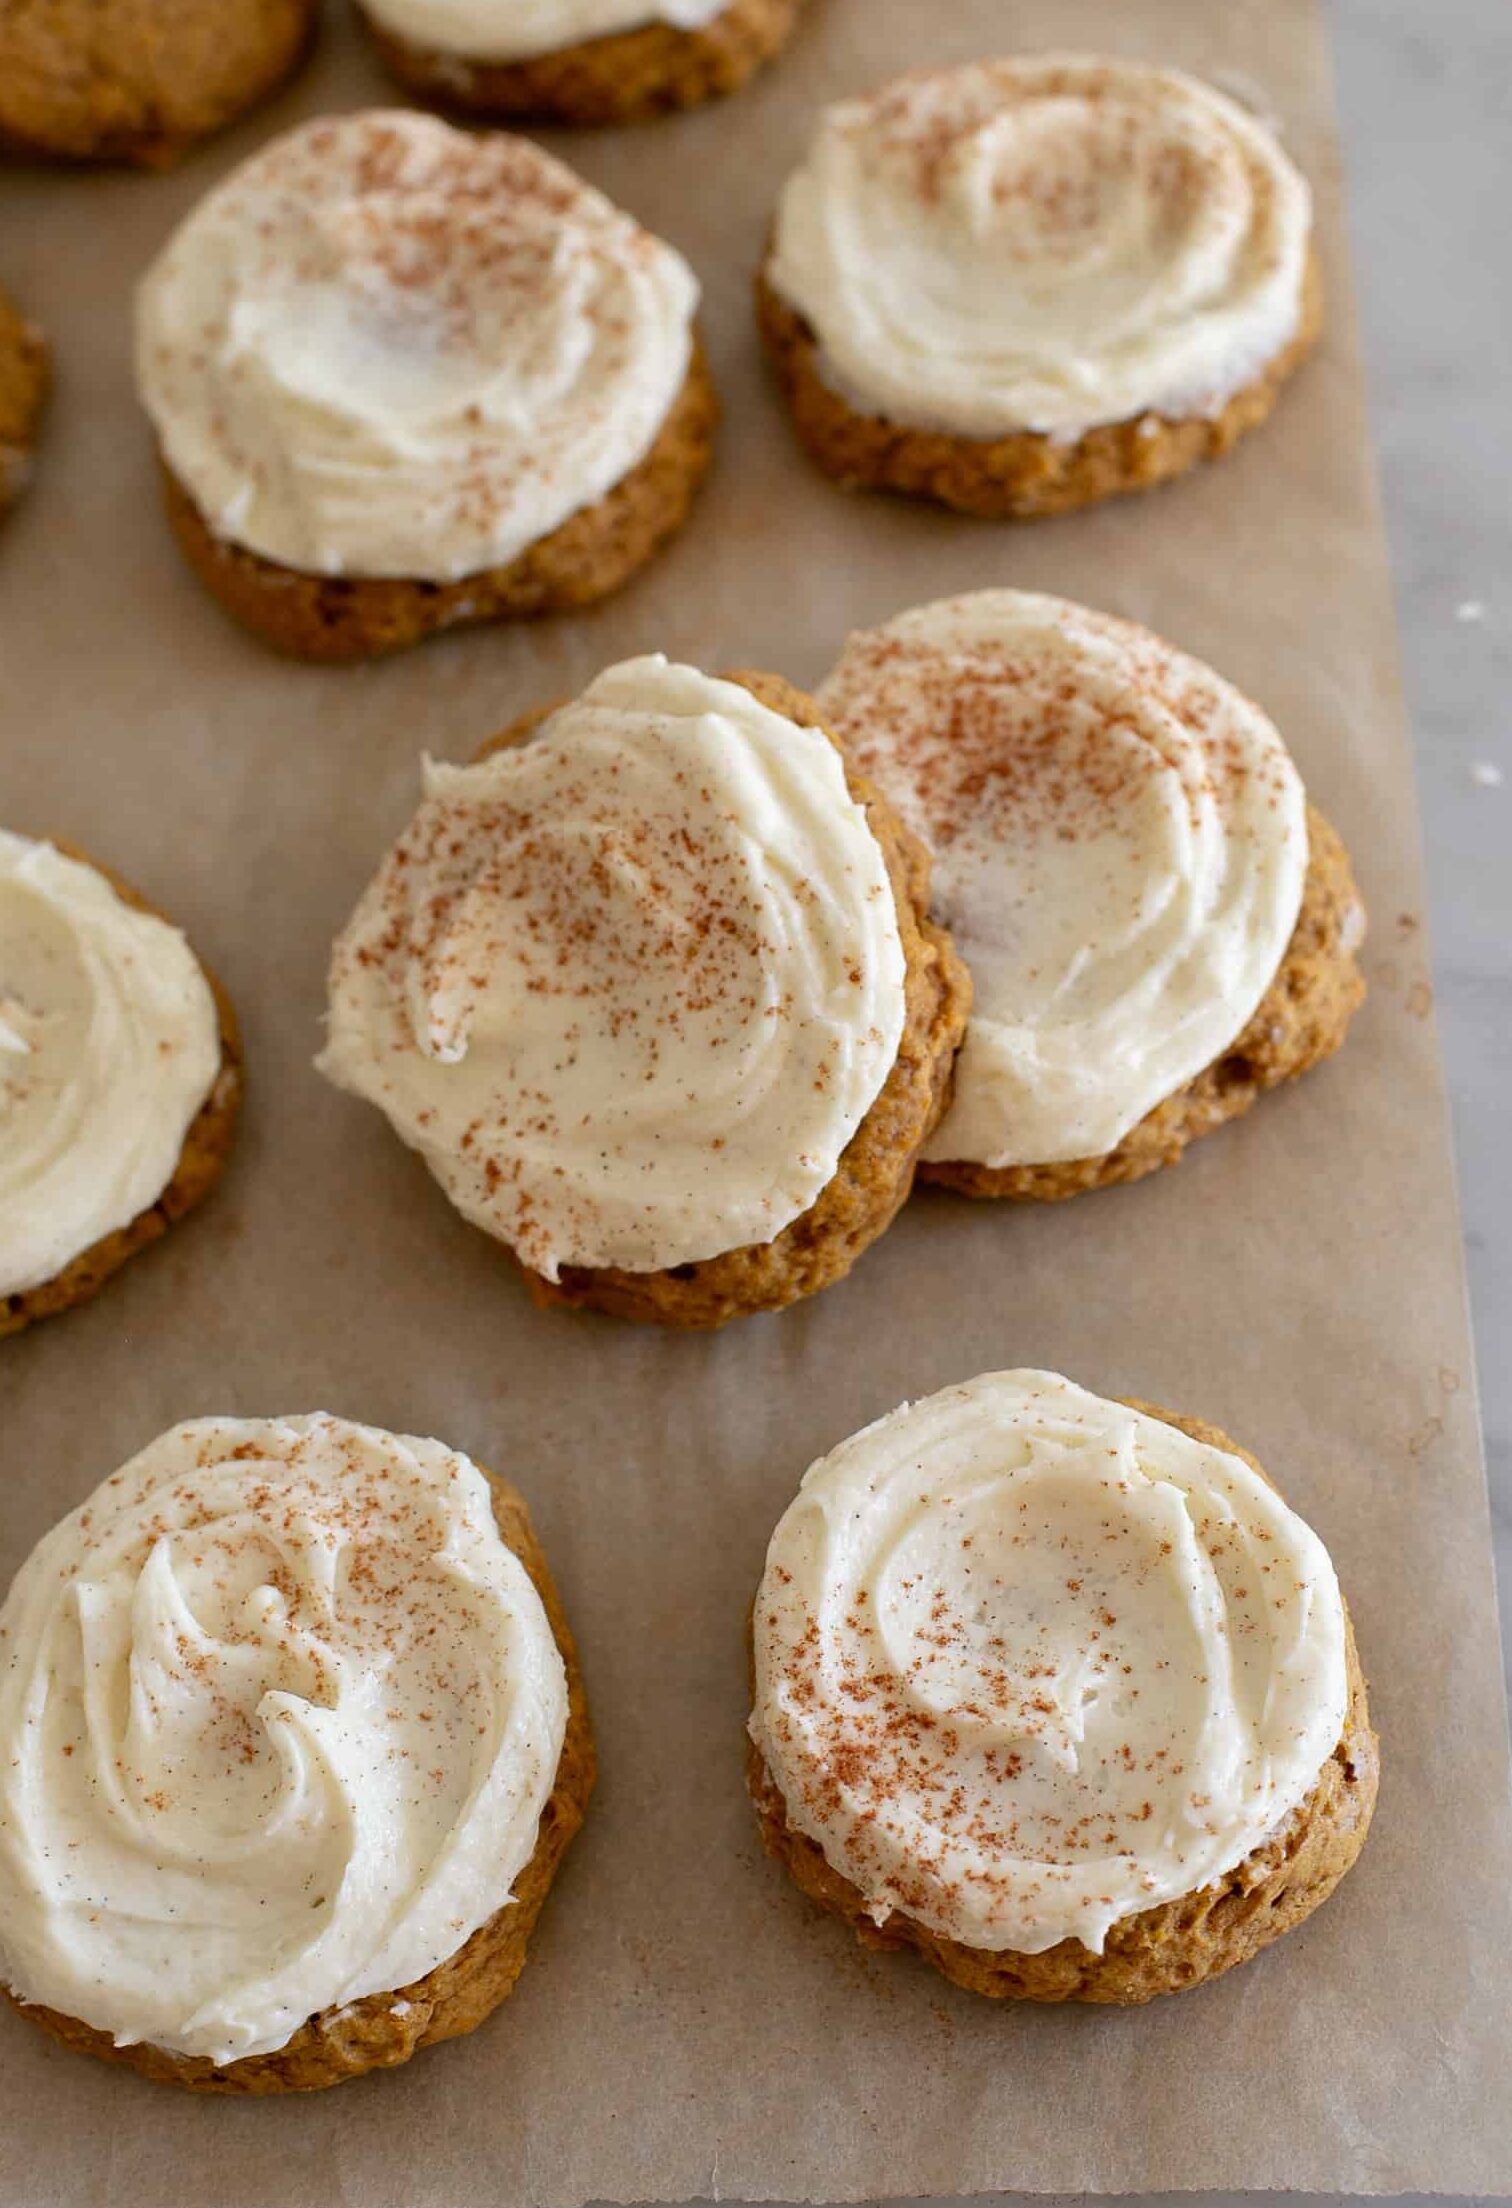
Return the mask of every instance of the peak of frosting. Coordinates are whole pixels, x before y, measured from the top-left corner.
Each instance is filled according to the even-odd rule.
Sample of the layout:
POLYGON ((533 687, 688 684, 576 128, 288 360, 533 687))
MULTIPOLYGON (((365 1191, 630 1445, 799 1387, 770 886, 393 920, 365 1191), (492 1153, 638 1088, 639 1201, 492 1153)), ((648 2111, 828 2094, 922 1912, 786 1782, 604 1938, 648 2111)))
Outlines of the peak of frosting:
POLYGON ((994 61, 909 77, 829 108, 779 204, 767 279, 817 334, 822 372, 853 406, 917 428, 987 439, 1026 429, 1072 439, 1092 427, 1153 412, 1175 417, 1216 412, 1287 346, 1299 327, 1311 218, 1309 189, 1269 129, 1230 98, 1180 72, 1092 57, 1057 55, 994 61))
POLYGON ((1345 1617, 1334 1571, 1319 1539, 1244 1460, 1047 1372, 986 1375, 893 1412, 813 1465, 773 1537, 754 1611, 756 1692, 750 1731, 784 1799, 787 1816, 861 1892, 879 1924, 896 1911, 976 1949, 1038 1953, 1071 1936, 1100 1953, 1109 1928, 1130 1915, 1201 1888, 1237 1865, 1308 1796, 1343 1733, 1348 1693, 1345 1617))
POLYGON ((467 62, 509 62, 561 51, 603 37, 660 23, 684 31, 698 28, 723 12, 731 0, 363 0, 364 11, 381 27, 423 52, 453 55, 467 62))
POLYGON ((904 956, 886 863, 829 737, 773 711, 740 685, 650 656, 610 668, 524 742, 464 767, 428 765, 423 804, 368 888, 333 952, 323 1073, 380 1106, 465 1213, 549 1279, 565 1265, 652 1271, 771 1239, 815 1201, 892 1068, 904 1022, 904 956))
POLYGON ((218 536, 302 572, 449 581, 507 562, 612 488, 650 449, 689 371, 697 283, 682 258, 534 142, 500 133, 468 134, 408 110, 320 118, 265 146, 194 208, 150 267, 137 296, 137 380, 167 462, 218 536))

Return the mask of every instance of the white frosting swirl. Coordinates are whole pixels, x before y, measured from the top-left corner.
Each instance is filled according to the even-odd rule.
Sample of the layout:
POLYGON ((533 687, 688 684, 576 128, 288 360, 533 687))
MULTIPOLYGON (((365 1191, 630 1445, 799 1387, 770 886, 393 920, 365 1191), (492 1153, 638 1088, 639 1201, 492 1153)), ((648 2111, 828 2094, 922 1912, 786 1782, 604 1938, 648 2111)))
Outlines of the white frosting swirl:
POLYGON ((924 1155, 998 1168, 1104 1156, 1151 1110, 1217 1059, 1247 1025, 1277 972, 1298 917, 1309 859, 1304 788, 1275 728, 1255 706, 1205 666, 1136 626, 1048 596, 994 589, 924 606, 851 639, 819 695, 824 715, 935 856, 932 899, 972 972, 975 999, 951 1106, 924 1155))
POLYGON ((905 960, 886 863, 830 739, 767 708, 744 688, 653 656, 611 667, 524 743, 465 767, 426 764, 425 801, 366 892, 332 954, 325 1075, 379 1105, 464 1213, 550 1280, 566 1265, 651 1271, 770 1241, 817 1198, 896 1060, 905 1016, 905 960))
POLYGON ((212 1088, 222 1058, 217 1012, 210 986, 183 936, 167 922, 127 905, 99 871, 43 843, 0 830, 0 1296, 20 1292, 52 1280, 86 1249, 155 1203, 175 1173, 186 1132, 212 1088))
POLYGON ((321 574, 448 581, 503 564, 605 494, 647 454, 688 374, 698 285, 684 259, 536 144, 504 134, 468 135, 417 112, 381 111, 318 119, 267 145, 199 203, 156 259, 138 290, 137 381, 167 462, 218 536, 288 567, 321 574))
POLYGON ((480 62, 509 62, 556 52, 613 34, 659 23, 681 30, 697 29, 725 10, 730 0, 361 0, 365 11, 379 26, 424 52, 445 54, 480 62))
POLYGON ((1309 188, 1266 126, 1227 97, 1191 77, 1130 62, 1058 55, 981 63, 909 78, 827 109, 805 160, 782 192, 767 279, 817 333, 824 376, 854 406, 906 425, 984 440, 1026 429, 1073 440, 1091 427, 1153 412, 1176 418, 1216 412, 1289 344, 1299 327, 1311 218, 1309 188))
POLYGON ((862 1894, 879 1924, 896 1911, 978 1950, 1038 1953, 1071 1936, 1100 1953, 1109 1927, 1138 1912, 1203 1888, 1241 1862, 1307 1797, 1343 1733, 1348 1697, 1344 1608, 1333 1569, 1319 1539, 1243 1460, 1046 1372, 989 1374, 893 1412, 814 1464, 773 1537, 754 1613, 756 1682, 751 1731, 795 1825, 862 1894))
POLYGON ((509 1901, 512 1881, 531 1856, 566 1732, 566 1671, 535 1586, 496 1528, 485 1475, 444 1446, 320 1415, 270 1420, 200 1419, 164 1433, 43 1539, 17 1575, 0 1615, 0 1974, 15 1992, 115 2035, 219 2062, 278 2049, 313 2014, 421 1979, 509 1901))

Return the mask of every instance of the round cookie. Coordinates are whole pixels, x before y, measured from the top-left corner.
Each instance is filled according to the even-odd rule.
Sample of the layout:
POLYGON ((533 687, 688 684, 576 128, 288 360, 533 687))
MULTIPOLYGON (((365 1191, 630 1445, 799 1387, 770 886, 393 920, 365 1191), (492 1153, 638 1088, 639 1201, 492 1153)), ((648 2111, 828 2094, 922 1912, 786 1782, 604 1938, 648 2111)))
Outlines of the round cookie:
POLYGON ((1044 1201, 1139 1178, 1338 1049, 1365 992, 1357 958, 1365 917, 1344 844, 1307 797, 1280 735, 1264 713, 1209 668, 1134 624, 1041 594, 991 589, 913 609, 850 639, 819 694, 819 706, 934 857, 933 906, 974 973, 974 1007, 949 1116, 928 1143, 919 1173, 970 1195, 1044 1201))
POLYGON ((386 16, 410 21, 418 13, 412 5, 399 10, 370 2, 362 11, 379 53, 397 80, 413 95, 447 109, 487 120, 533 118, 585 126, 637 121, 694 107, 735 92, 787 43, 804 0, 727 0, 705 20, 687 25, 654 20, 545 52, 493 60, 434 50, 386 25, 386 16))
POLYGON ((622 587, 680 529, 710 464, 719 406, 695 322, 698 283, 682 257, 530 140, 468 133, 406 110, 320 119, 266 146, 195 208, 150 269, 138 293, 137 385, 157 433, 168 519, 191 567, 227 611, 273 647, 309 660, 344 661, 376 656, 461 625, 577 610, 622 587))
MULTIPOLYGON (((153 1244, 209 1194, 221 1177, 233 1140, 242 1099, 243 1059, 237 1019, 229 997, 213 970, 196 960, 213 999, 219 1039, 219 1064, 205 1098, 186 1130, 177 1160, 160 1193, 125 1224, 106 1232, 68 1260, 55 1275, 40 1283, 0 1294, 0 1339, 19 1332, 33 1321, 58 1314, 93 1298, 115 1273, 134 1256, 153 1244)), ((72 845, 55 839, 51 848, 99 875, 125 907, 170 925, 165 915, 121 878, 72 845)), ((3 949, 0 945, 0 984, 4 981, 3 949)))
POLYGON ((37 326, 23 318, 6 295, 0 291, 0 513, 19 496, 30 478, 33 446, 50 379, 46 342, 37 326))
MULTIPOLYGON (((1311 1915, 1332 1893, 1361 1852, 1371 1822, 1379 1781, 1379 1745, 1370 1723, 1365 1682, 1348 1613, 1341 1596, 1345 1716, 1334 1748, 1325 1756, 1311 1789, 1236 1865, 1192 1891, 1110 1922, 1099 1951, 1070 1936, 1033 1952, 972 1945, 924 1922, 904 1907, 881 1910, 832 1862, 816 1839, 791 1822, 786 1801, 754 1736, 746 1738, 746 1773, 764 1848, 815 1904, 849 1924, 862 1945, 881 1951, 912 1950, 956 1985, 993 1999, 1134 2005, 1197 1985, 1249 1959, 1311 1915)), ((1121 1406, 1239 1461, 1274 1493, 1273 1484, 1255 1458, 1214 1425, 1133 1399, 1121 1406)), ((850 1776, 837 1773, 834 1785, 846 1786, 850 1776)))
POLYGON ((170 8, 156 0, 29 0, 0 9, 0 146, 16 152, 86 160, 122 160, 150 166, 170 164, 195 142, 217 131, 276 89, 304 58, 318 21, 319 0, 175 0, 170 8))
POLYGON ((788 185, 756 285, 758 325, 799 439, 814 462, 845 486, 923 497, 985 519, 1050 516, 1161 483, 1223 453, 1264 421, 1322 327, 1322 288, 1305 183, 1265 128, 1225 96, 1178 73, 1065 55, 910 78, 827 112, 806 164, 788 185), (1120 222, 1149 255, 1148 265, 1119 269, 1120 222), (920 231, 890 269, 885 254, 911 218, 920 231), (954 249, 962 263, 943 303, 937 294, 954 249), (1136 221, 1127 204, 1143 194, 1161 211, 1136 221), (1218 243, 1231 208, 1237 239, 1218 243))
POLYGON ((15 2009, 68 2048, 127 2066, 154 2080, 213 2094, 248 2095, 315 2091, 404 2063, 422 2048, 472 2032, 509 1996, 522 1971, 535 1924, 568 1847, 582 1824, 596 1776, 596 1755, 580 1663, 556 1585, 522 1497, 510 1482, 481 1467, 489 1486, 494 1521, 505 1545, 523 1565, 543 1609, 566 1676, 567 1724, 552 1786, 542 1808, 533 1851, 512 1882, 512 1898, 481 1924, 456 1951, 411 1984, 331 2006, 306 2020, 280 2048, 220 2064, 139 2041, 123 2045, 78 2018, 20 1998, 0 1984, 15 2009))
MULTIPOLYGON (((394 981, 385 962, 423 956, 427 973, 443 953, 415 949, 405 920, 396 917, 386 898, 420 896, 427 915, 454 892, 438 888, 434 900, 422 888, 431 875, 422 848, 408 857, 386 892, 382 875, 369 892, 333 955, 331 1040, 320 1067, 340 1084, 381 1104, 405 1138, 422 1148, 459 1208, 511 1247, 538 1302, 596 1309, 623 1318, 679 1327, 710 1328, 751 1312, 780 1309, 845 1277, 858 1257, 888 1226, 910 1191, 919 1147, 948 1101, 951 1073, 969 1005, 969 980, 948 938, 927 916, 928 861, 920 845, 902 827, 885 801, 846 765, 843 787, 873 841, 870 857, 893 908, 901 973, 896 1040, 890 1060, 881 1050, 879 1034, 863 1039, 878 1076, 830 1170, 796 1212, 791 1205, 770 1238, 751 1242, 738 1235, 723 1249, 700 1221, 713 1253, 641 1267, 573 1262, 543 1233, 539 1213, 562 1183, 549 1163, 531 1162, 539 1175, 539 1195, 522 1196, 517 1151, 491 1149, 479 1123, 466 1128, 461 1146, 486 1160, 485 1171, 469 1163, 461 1185, 454 1185, 451 1137, 440 1152, 436 1109, 395 1103, 395 1061, 372 1042, 373 1003, 386 1007, 394 981), (494 1213, 500 1203, 508 1205, 507 1219, 494 1213)), ((680 693, 691 683, 709 692, 708 678, 658 662, 632 662, 601 677, 578 704, 585 715, 606 695, 605 685, 636 696, 641 685, 675 694, 684 713, 694 708, 680 693)), ((786 724, 820 732, 839 751, 808 698, 778 677, 743 672, 726 678, 786 724)), ((716 1097, 699 1140, 717 1161, 730 1134, 741 1155, 740 1172, 753 1142, 794 1139, 780 1114, 777 1135, 741 1126, 739 1101, 724 1101, 716 1070, 704 1069, 716 1097)), ((708 929, 716 946, 738 937, 743 916, 721 908, 713 891, 711 910, 669 922, 672 946, 693 944, 708 929)), ((675 829, 667 827, 664 842, 629 856, 615 852, 606 866, 653 879, 664 864, 675 872, 680 854, 699 872, 697 845, 683 855, 675 829)), ((586 915, 577 919, 570 889, 558 910, 545 902, 551 941, 581 939, 580 958, 592 954, 594 926, 586 915)), ((652 1045, 646 1073, 606 1069, 600 1085, 608 1096, 657 1076, 659 1045, 652 1045)), ((548 715, 534 712, 485 747, 482 759, 525 741, 548 715)), ((754 1082, 792 1080, 806 1092, 809 1076, 759 1067, 754 1082)), ((637 1010, 628 997, 612 1031, 640 1033, 637 1010)), ((581 1232, 573 1200, 563 1195, 564 1232, 581 1232)), ((827 1057, 811 1083, 827 1111, 827 1057)), ((823 910, 827 896, 823 884, 804 894, 805 903, 823 910)), ((689 979, 691 1017, 693 999, 721 984, 689 979)), ((452 831, 437 826, 438 847, 448 854, 455 848, 452 831)), ((640 1237, 633 1202, 628 1229, 621 1218, 614 1231, 640 1237)), ((573 1152, 573 1169, 592 1188, 592 1171, 573 1152)), ((554 1125, 556 1108, 542 1092, 541 1118, 554 1125)), ((669 768, 674 790, 697 770, 669 768)), ((631 1185, 648 1168, 630 1152, 631 1185)), ((681 1116, 704 1109, 704 1099, 690 1096, 681 1116)), ((679 1209, 679 1248, 687 1248, 687 1223, 679 1209)), ((527 987, 545 988, 551 960, 527 987)), ((788 1019, 785 997, 773 1009, 780 1022, 788 1019)), ((582 984, 588 1004, 601 984, 595 973, 593 988, 582 984)), ((674 1005, 668 1030, 675 1036, 681 1017, 674 1005)), ((858 961, 850 980, 861 987, 864 973, 858 961)), ((575 1057, 584 1047, 578 1037, 567 1045, 575 1057)), ((517 1139, 528 1151, 528 1122, 517 1139)), ((717 690, 708 695, 710 708, 720 708, 717 690)), ((767 805, 798 800, 768 796, 767 805)), ((659 1216, 652 1232, 667 1232, 659 1216)))

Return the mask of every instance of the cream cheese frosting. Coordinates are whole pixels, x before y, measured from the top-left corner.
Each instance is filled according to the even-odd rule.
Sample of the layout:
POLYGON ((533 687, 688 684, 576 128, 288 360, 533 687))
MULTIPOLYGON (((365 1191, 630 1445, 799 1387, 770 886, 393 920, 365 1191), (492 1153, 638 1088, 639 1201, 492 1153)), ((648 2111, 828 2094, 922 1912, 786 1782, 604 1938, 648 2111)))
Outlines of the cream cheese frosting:
POLYGON ((976 1950, 1037 1954, 1070 1937, 1101 1954, 1108 1929, 1131 1915, 1203 1888, 1237 1866, 1306 1799, 1343 1734, 1348 1694, 1345 1612, 1332 1565, 1319 1539, 1244 1460, 1047 1372, 1014 1371, 984 1376, 893 1412, 815 1463, 773 1537, 754 1611, 755 1691, 751 1733, 795 1825, 861 1893, 879 1925, 896 1911, 976 1950))
POLYGON ((932 901, 972 972, 975 1000, 950 1107, 923 1155, 999 1168, 1106 1156, 1148 1112, 1217 1059, 1245 1028, 1277 973, 1298 917, 1309 859, 1304 787, 1267 716, 1208 668, 1136 626, 1048 596, 992 589, 924 606, 852 638, 818 695, 822 712, 933 854, 932 901))
POLYGON ((506 62, 533 58, 614 34, 660 23, 681 31, 699 28, 724 11, 730 0, 361 0, 366 12, 379 26, 422 50, 483 62, 506 62))
POLYGON ((279 2049, 312 2014, 419 1980, 509 1901, 512 1883, 531 1855, 566 1733, 566 1672, 538 1593, 495 1526, 487 1478, 466 1458, 438 1444, 319 1415, 259 1420, 200 1418, 161 1435, 44 1538, 18 1573, 0 1613, 0 1974, 13 1991, 114 2035, 221 2063, 279 2049))
POLYGON ((766 279, 817 335, 820 373, 853 408, 923 430, 985 440, 1023 430, 1074 440, 1090 428, 1153 413, 1175 418, 1216 413, 1288 346, 1300 325, 1311 224, 1309 187, 1266 125, 1221 92, 1177 71, 1093 57, 1054 55, 993 61, 903 79, 825 110, 806 157, 781 194, 766 279))
POLYGON ((650 1272, 771 1240, 818 1197, 896 1060, 905 1016, 905 959, 886 862, 826 734, 788 721, 738 685, 653 656, 611 667, 523 743, 466 766, 425 764, 424 802, 367 889, 332 954, 324 1074, 378 1105, 464 1213, 550 1280, 566 1265, 650 1272))
POLYGON ((538 145, 503 133, 467 134, 413 111, 378 111, 317 119, 268 144, 201 201, 154 260, 137 293, 137 380, 167 463, 218 537, 294 570, 336 576, 452 581, 508 562, 613 488, 649 452, 690 369, 698 285, 684 259, 538 145))
POLYGON ((186 1133, 214 1084, 221 1060, 218 1014, 208 981, 183 936, 164 920, 128 905, 99 871, 43 842, 0 830, 0 1296, 23 1292, 56 1278, 76 1256, 153 1205, 175 1174, 186 1133))

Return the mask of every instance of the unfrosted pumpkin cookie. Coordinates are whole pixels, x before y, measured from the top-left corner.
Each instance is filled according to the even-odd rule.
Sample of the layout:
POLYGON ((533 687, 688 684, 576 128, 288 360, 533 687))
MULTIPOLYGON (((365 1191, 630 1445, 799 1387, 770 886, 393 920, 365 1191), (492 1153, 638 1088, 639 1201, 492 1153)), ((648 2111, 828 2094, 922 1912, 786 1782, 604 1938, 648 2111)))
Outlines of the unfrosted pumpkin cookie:
POLYGON ((1133 2004, 1196 1984, 1247 1959, 1317 1909, 1357 1858, 1375 1805, 1379 1759, 1347 1609, 1326 1550, 1249 1455, 1214 1427, 1176 1413, 1102 1399, 1054 1374, 1021 1370, 984 1376, 893 1412, 814 1464, 773 1536, 752 1616, 754 1697, 747 1770, 765 1844, 807 1894, 875 1948, 911 1948, 957 1984, 995 1998, 1133 2004))
POLYGON ((1133 624, 1048 596, 992 589, 924 606, 851 639, 819 694, 820 710, 934 857, 932 903, 971 969, 976 992, 949 1113, 928 1140, 920 1173, 973 1195, 1045 1200, 1141 1177, 1337 1049, 1365 992, 1356 957, 1366 922, 1343 844, 1313 806, 1276 728, 1257 707, 1210 669, 1133 624))
POLYGON ((397 79, 413 94, 472 116, 499 119, 529 117, 585 125, 633 121, 692 107, 734 91, 785 44, 804 0, 358 0, 380 52, 397 79))
POLYGON ((826 110, 805 159, 783 190, 757 294, 761 327, 802 443, 821 467, 850 486, 913 493, 992 519, 1050 514, 1157 483, 1225 450, 1269 413, 1282 384, 1316 337, 1321 311, 1308 186, 1268 128, 1232 100, 1190 76, 1133 62, 1054 54, 914 75, 826 110))
POLYGON ((0 148, 76 159, 165 164, 260 101, 284 80, 303 57, 318 20, 319 0, 7 0, 0 7, 0 148))
POLYGON ((30 475, 33 445, 49 382, 48 354, 41 330, 21 315, 4 292, 0 290, 0 513, 23 491, 30 475))
POLYGON ((90 1298, 127 1260, 159 1237, 215 1186, 231 1145, 241 1094, 241 1054, 234 1012, 218 982, 201 965, 182 934, 118 878, 68 848, 0 830, 0 1338, 90 1298))
POLYGON ((513 1251, 540 1302, 589 1306, 637 1320, 700 1328, 788 1304, 841 1278, 906 1200, 919 1148, 944 1106, 970 994, 965 970, 927 912, 927 859, 882 798, 852 772, 807 698, 773 676, 718 678, 650 656, 607 669, 573 702, 519 724, 471 766, 427 766, 424 802, 378 871, 333 950, 324 1074, 380 1107, 464 1215, 513 1251))
POLYGON ((313 2090, 405 2061, 419 2048, 473 2030, 512 1990, 549 1885, 583 1815, 595 1764, 574 1644, 523 1501, 511 1486, 442 1444, 318 1415, 264 1419, 200 1418, 162 1434, 42 1540, 17 1575, 0 1615, 0 1981, 21 2013, 67 2045, 177 2085, 231 2095, 313 2090))
POLYGON ((189 562, 226 609, 276 647, 305 658, 343 661, 390 651, 443 628, 580 607, 622 586, 679 529, 710 461, 717 404, 694 324, 698 284, 683 258, 534 143, 503 134, 467 135, 427 115, 381 111, 321 119, 267 145, 195 208, 148 271, 137 298, 137 384, 159 440, 169 515, 189 562))

